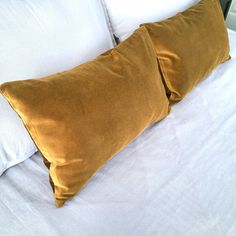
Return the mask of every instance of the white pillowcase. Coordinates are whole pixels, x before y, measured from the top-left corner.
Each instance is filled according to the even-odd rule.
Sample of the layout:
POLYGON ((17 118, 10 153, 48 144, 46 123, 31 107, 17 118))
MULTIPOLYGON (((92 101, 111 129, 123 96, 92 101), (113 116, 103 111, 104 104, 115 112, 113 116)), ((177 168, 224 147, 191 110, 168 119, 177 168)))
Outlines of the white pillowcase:
POLYGON ((14 110, 9 108, 8 102, 0 94, 0 153, 0 175, 7 169, 12 166, 19 163, 19 162, 23 161, 37 151, 35 146, 23 124, 21 120, 14 111, 14 110))
POLYGON ((140 24, 147 22, 153 22, 160 21, 169 17, 173 16, 179 12, 184 10, 190 7, 198 2, 200 0, 183 0, 179 1, 171 0, 103 0, 105 3, 111 23, 114 34, 122 41, 128 37, 135 29, 139 27, 140 24))
MULTIPOLYGON (((113 47, 112 37, 107 26, 103 8, 101 2, 97 0, 56 0, 43 0, 45 1, 33 0, 22 1, 16 0, 2 0, 0 4, 0 67, 1 71, 0 76, 0 83, 13 80, 19 80, 40 77, 66 70, 91 59, 103 52, 113 47)), ((8 168, 30 157, 37 150, 23 124, 11 107, 1 95, 0 97, 0 175, 8 168)))

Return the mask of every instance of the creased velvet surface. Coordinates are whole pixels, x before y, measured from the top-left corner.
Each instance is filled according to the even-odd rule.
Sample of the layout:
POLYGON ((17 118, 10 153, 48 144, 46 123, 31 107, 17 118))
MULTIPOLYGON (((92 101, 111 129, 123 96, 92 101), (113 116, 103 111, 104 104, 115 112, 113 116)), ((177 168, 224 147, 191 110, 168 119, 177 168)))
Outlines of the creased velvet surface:
POLYGON ((95 172, 109 159, 123 147, 129 143, 147 127, 151 124, 162 119, 169 113, 169 103, 161 79, 152 42, 145 28, 141 27, 129 38, 114 49, 107 52, 92 61, 65 72, 56 74, 43 79, 9 82, 1 85, 0 89, 2 93, 22 119, 37 146, 47 162, 49 168, 57 206, 62 206, 65 201, 75 195, 95 172))
POLYGON ((171 102, 176 102, 180 100, 189 92, 207 75, 218 65, 229 59, 229 43, 228 36, 222 12, 218 0, 201 0, 198 4, 179 14, 162 22, 143 24, 147 29, 155 46, 158 60, 163 77, 166 84, 166 88, 171 102))

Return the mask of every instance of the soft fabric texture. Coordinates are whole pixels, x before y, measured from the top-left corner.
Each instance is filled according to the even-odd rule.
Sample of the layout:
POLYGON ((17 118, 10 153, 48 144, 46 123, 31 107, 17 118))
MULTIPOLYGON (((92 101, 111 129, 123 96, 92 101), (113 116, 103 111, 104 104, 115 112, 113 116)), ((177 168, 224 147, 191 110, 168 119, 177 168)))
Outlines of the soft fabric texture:
POLYGON ((142 24, 147 28, 155 47, 158 60, 169 97, 171 102, 176 102, 180 100, 189 92, 207 75, 217 66, 230 58, 229 53, 229 44, 228 35, 221 8, 218 0, 202 0, 201 2, 182 13, 179 14, 162 22, 142 24))
POLYGON ((38 148, 46 160, 46 164, 50 169, 50 175, 55 194, 57 206, 62 206, 65 201, 75 195, 95 172, 109 159, 123 147, 129 143, 148 126, 162 119, 168 114, 169 104, 158 68, 153 45, 145 27, 141 27, 126 41, 114 49, 103 54, 93 61, 86 63, 71 70, 41 79, 9 82, 0 86, 1 91, 22 119, 38 148))
POLYGON ((0 177, 4 172, 4 171, 13 166, 23 161, 33 155, 37 150, 33 142, 23 124, 21 120, 17 115, 14 110, 10 107, 6 99, 5 100, 1 95, 0 100, 0 177))
POLYGON ((40 235, 51 236, 65 235, 74 236, 206 236, 236 236, 236 207, 235 203, 236 195, 235 187, 236 177, 236 105, 235 101, 236 81, 236 32, 230 31, 231 52, 232 60, 221 65, 201 83, 181 102, 173 106, 170 114, 164 120, 149 128, 133 142, 120 152, 99 171, 79 194, 61 208, 56 208, 53 203, 53 196, 48 183, 48 172, 43 163, 40 156, 36 155, 6 172, 0 179, 0 236, 36 236, 40 235))
MULTIPOLYGON (((28 79, 45 76, 72 68, 77 65, 86 61, 92 59, 113 46, 112 39, 107 26, 101 2, 96 0, 58 0, 56 4, 54 0, 48 0, 40 1, 36 0, 20 1, 15 0, 9 1, 5 0, 0 2, 0 67, 1 71, 0 76, 0 84, 7 81, 28 79)), ((23 124, 9 105, 0 94, 0 175, 8 168, 30 157, 37 150, 23 124)))
POLYGON ((154 22, 163 20, 185 10, 193 5, 199 1, 197 0, 182 0, 180 1, 168 0, 111 0, 102 0, 105 4, 111 24, 112 29, 115 35, 122 41, 132 34, 133 31, 139 27, 139 25, 145 22, 154 22))

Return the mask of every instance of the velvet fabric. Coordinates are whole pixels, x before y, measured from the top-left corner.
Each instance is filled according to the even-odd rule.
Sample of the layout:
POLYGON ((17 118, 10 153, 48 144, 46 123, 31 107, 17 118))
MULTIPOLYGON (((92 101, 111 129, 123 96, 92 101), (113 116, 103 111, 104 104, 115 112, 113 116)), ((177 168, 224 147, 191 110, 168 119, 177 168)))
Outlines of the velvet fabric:
POLYGON ((198 4, 179 14, 166 20, 160 22, 143 24, 148 31, 155 46, 157 57, 170 101, 174 103, 180 100, 189 92, 207 75, 216 67, 230 58, 229 53, 229 43, 227 31, 220 5, 218 0, 201 0, 198 4))
POLYGON ((71 70, 44 78, 21 81, 9 82, 1 85, 0 90, 23 121, 35 143, 45 159, 47 166, 50 170, 50 176, 55 196, 57 207, 62 206, 65 201, 76 194, 104 163, 141 133, 148 126, 164 118, 169 113, 169 104, 158 68, 155 53, 152 42, 146 29, 142 26, 129 38, 115 48, 103 54, 94 60, 79 66, 71 70))

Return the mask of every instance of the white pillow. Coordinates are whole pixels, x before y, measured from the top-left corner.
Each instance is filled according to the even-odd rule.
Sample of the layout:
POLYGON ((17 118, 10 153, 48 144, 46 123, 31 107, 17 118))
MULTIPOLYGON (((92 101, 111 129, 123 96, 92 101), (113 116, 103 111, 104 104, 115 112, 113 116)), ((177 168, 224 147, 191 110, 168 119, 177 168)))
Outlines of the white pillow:
POLYGON ((9 105, 7 101, 0 94, 0 109, 1 107, 0 114, 0 175, 7 169, 12 166, 19 163, 19 162, 23 161, 37 151, 35 146, 23 124, 21 120, 14 111, 13 109, 9 109, 9 105))
POLYGON ((139 27, 140 24, 147 22, 154 22, 163 20, 176 14, 181 11, 183 11, 188 8, 197 3, 200 0, 183 0, 179 1, 171 0, 103 0, 106 6, 111 23, 112 28, 115 35, 122 41, 128 37, 135 29, 139 27))
MULTIPOLYGON (((107 26, 103 8, 101 2, 97 0, 45 0, 41 1, 37 0, 0 0, 0 83, 13 80, 19 80, 40 77, 66 70, 91 59, 103 52, 113 47, 112 38, 107 26)), ((23 124, 16 114, 2 96, 0 96, 0 175, 8 168, 28 158, 37 150, 23 124)))

